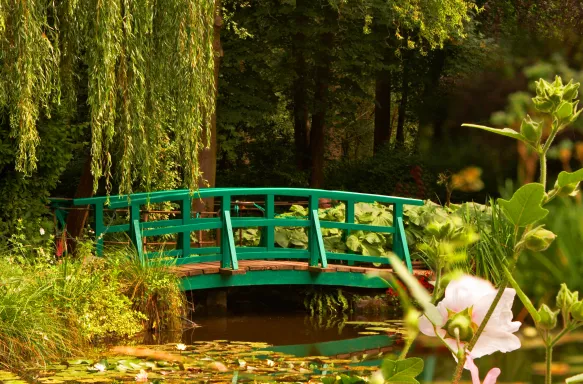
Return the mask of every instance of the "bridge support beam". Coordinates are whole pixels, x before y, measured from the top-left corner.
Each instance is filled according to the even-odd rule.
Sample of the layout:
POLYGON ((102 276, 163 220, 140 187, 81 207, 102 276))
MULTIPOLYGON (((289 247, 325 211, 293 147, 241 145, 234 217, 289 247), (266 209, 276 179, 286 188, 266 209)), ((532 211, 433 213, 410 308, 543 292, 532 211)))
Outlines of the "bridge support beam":
POLYGON ((207 292, 206 302, 207 312, 210 314, 226 314, 228 308, 227 305, 227 289, 212 289, 207 292))

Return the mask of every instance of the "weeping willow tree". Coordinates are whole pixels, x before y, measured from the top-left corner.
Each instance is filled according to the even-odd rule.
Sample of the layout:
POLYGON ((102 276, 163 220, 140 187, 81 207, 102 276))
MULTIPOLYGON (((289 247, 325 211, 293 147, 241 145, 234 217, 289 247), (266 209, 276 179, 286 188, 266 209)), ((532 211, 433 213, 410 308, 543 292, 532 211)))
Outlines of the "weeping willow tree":
POLYGON ((78 105, 79 89, 86 88, 91 130, 91 169, 94 192, 100 180, 104 180, 107 192, 111 192, 114 176, 121 193, 130 193, 136 184, 148 190, 157 174, 164 171, 160 158, 164 143, 175 142, 178 147, 175 160, 180 168, 184 185, 194 190, 202 176, 198 162, 198 153, 210 143, 210 122, 215 106, 213 36, 214 0, 64 0, 55 2, 43 0, 0 0, 0 105, 9 121, 10 137, 16 149, 14 169, 27 175, 33 174, 38 167, 37 149, 40 143, 38 119, 50 119, 55 112, 62 116, 73 116, 78 105))

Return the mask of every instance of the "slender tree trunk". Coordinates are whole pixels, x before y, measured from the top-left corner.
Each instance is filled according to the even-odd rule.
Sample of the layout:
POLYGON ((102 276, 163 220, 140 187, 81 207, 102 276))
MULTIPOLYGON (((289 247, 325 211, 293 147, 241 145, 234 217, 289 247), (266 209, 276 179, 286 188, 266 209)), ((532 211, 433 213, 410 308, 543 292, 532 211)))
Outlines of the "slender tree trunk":
MULTIPOLYGON (((211 117, 210 142, 210 147, 202 150, 199 156, 199 164, 205 180, 199 180, 199 188, 210 187, 215 187, 216 183, 217 153, 216 122, 217 118, 215 110, 211 117)), ((220 63, 223 52, 221 44, 220 35, 221 29, 223 24, 223 20, 221 14, 221 0, 215 0, 215 13, 213 37, 214 63, 215 104, 216 107, 218 95, 218 83, 220 68, 220 63)), ((213 211, 214 205, 214 198, 207 198, 205 199, 197 199, 193 200, 193 208, 195 212, 213 211)), ((206 135, 202 135, 203 142, 206 142, 207 138, 206 135)))
MULTIPOLYGON (((304 54, 306 38, 304 34, 300 31, 302 26, 307 23, 306 17, 301 14, 302 10, 297 10, 298 14, 295 18, 295 22, 298 32, 294 34, 292 42, 292 53, 295 58, 294 65, 295 78, 293 84, 293 106, 294 128, 295 154, 297 167, 300 171, 309 169, 309 113, 307 97, 307 86, 308 74, 307 65, 304 54)), ((300 4, 299 0, 296 4, 300 4)))
MULTIPOLYGON (((73 254, 75 251, 77 239, 81 237, 89 212, 89 206, 79 207, 79 209, 71 210, 67 216, 66 222, 67 242, 67 249, 68 253, 73 254)), ((91 170, 91 163, 92 161, 91 154, 88 154, 86 159, 78 186, 74 198, 93 197, 93 183, 94 179, 91 170)))
POLYGON ((403 61, 403 70, 402 79, 401 94, 401 98, 398 110, 398 119, 396 135, 396 142, 398 147, 403 147, 405 143, 405 136, 404 127, 406 119, 406 110, 408 101, 409 85, 409 75, 410 73, 408 60, 406 59, 408 55, 406 53, 403 61))
MULTIPOLYGON (((310 133, 311 173, 310 188, 322 188, 324 180, 324 163, 325 141, 325 133, 326 117, 328 108, 329 88, 331 77, 331 69, 332 59, 331 50, 334 40, 334 36, 332 32, 326 32, 321 35, 320 42, 321 50, 317 62, 314 101, 314 109, 310 133)), ((325 10, 328 14, 327 19, 331 18, 332 10, 325 10)), ((326 21, 331 22, 331 20, 326 21)))
POLYGON ((378 72, 376 76, 375 99, 375 103, 374 136, 374 153, 376 153, 384 146, 389 143, 392 135, 391 112, 391 72, 387 70, 383 70, 378 72))

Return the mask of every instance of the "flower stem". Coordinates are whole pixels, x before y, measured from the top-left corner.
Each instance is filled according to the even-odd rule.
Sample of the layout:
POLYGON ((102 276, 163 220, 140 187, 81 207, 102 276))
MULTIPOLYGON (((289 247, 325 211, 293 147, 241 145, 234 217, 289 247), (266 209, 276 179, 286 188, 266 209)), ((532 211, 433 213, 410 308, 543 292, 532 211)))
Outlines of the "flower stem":
POLYGON ((463 368, 465 364, 466 358, 466 353, 462 353, 462 356, 459 358, 457 366, 452 379, 452 384, 458 384, 461 378, 463 372, 463 368))
POLYGON ((409 351, 413 343, 416 338, 416 334, 414 337, 407 336, 405 345, 398 359, 399 360, 403 360, 406 358, 409 351))
POLYGON ((537 324, 540 320, 540 317, 537 310, 534 307, 532 303, 528 297, 522 290, 519 285, 513 277, 510 271, 503 265, 503 271, 505 275, 506 279, 510 284, 516 291, 517 295, 518 296, 529 313, 537 324))
POLYGON ((551 370, 552 356, 553 346, 549 344, 546 347, 546 354, 545 358, 546 362, 546 369, 545 384, 552 384, 552 374, 551 370))

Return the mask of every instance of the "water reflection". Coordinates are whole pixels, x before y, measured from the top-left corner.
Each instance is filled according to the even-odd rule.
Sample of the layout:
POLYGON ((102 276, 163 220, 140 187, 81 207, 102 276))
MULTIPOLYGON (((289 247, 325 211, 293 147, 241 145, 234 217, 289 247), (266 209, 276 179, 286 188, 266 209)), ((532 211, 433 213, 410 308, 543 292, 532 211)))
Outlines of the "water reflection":
POLYGON ((276 346, 288 345, 307 344, 358 338, 363 327, 347 326, 346 322, 353 320, 375 322, 389 320, 386 316, 366 317, 311 317, 301 314, 255 314, 207 317, 196 317, 192 319, 201 327, 187 330, 183 336, 183 342, 189 344, 195 341, 228 340, 232 341, 239 340, 254 342, 264 342, 276 346))

